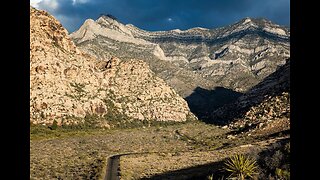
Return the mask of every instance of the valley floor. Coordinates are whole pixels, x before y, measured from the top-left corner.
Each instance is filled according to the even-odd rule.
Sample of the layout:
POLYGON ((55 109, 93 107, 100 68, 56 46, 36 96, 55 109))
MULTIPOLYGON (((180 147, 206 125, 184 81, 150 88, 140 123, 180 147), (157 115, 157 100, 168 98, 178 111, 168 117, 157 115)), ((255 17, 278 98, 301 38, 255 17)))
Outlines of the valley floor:
POLYGON ((121 179, 139 179, 143 178, 164 179, 173 175, 167 172, 173 172, 175 180, 177 173, 181 173, 181 179, 188 179, 192 173, 197 172, 196 176, 200 177, 212 170, 212 163, 220 161, 236 153, 244 153, 255 154, 278 140, 274 138, 284 137, 289 139, 288 135, 279 134, 249 135, 245 133, 236 135, 232 134, 230 130, 200 122, 193 121, 179 124, 123 129, 115 129, 69 130, 61 129, 51 130, 45 127, 31 127, 30 156, 30 179, 104 179, 106 175, 107 157, 122 154, 127 154, 120 157, 120 175, 121 179))

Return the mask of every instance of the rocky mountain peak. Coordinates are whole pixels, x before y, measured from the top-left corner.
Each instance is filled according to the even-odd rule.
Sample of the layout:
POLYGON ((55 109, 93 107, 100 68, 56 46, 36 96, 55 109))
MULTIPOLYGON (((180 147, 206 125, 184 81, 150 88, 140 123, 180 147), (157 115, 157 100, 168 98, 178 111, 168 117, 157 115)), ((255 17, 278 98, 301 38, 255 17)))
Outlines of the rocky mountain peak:
POLYGON ((274 36, 278 36, 284 38, 288 38, 289 34, 289 29, 285 27, 282 27, 274 23, 267 19, 263 18, 251 18, 247 17, 242 19, 234 24, 226 27, 227 28, 224 28, 226 32, 224 35, 229 35, 233 33, 241 32, 246 31, 253 31, 257 32, 261 34, 269 34, 274 36))
POLYGON ((118 22, 116 18, 113 16, 108 14, 106 15, 102 15, 98 18, 97 18, 96 22, 102 25, 117 23, 118 22))
POLYGON ((278 25, 265 18, 256 18, 246 17, 242 19, 236 23, 234 24, 244 24, 251 23, 256 25, 257 26, 263 27, 273 25, 271 26, 276 26, 278 25))
POLYGON ((250 27, 254 27, 258 28, 258 25, 256 24, 254 19, 247 17, 245 18, 244 18, 238 22, 236 23, 235 24, 241 27, 242 26, 246 26, 247 28, 250 27))
POLYGON ((235 24, 239 24, 241 26, 248 26, 257 28, 257 30, 261 30, 268 33, 274 34, 279 36, 286 37, 289 35, 289 29, 283 26, 280 26, 265 18, 248 18, 248 17, 238 21, 240 22, 235 24))
MULTIPOLYGON (((114 16, 110 14, 101 14, 100 17, 105 19, 108 20, 109 19, 116 20, 118 19, 114 16)), ((98 17, 98 19, 99 19, 99 18, 98 17)))
POLYGON ((117 20, 117 18, 112 15, 108 14, 102 14, 95 22, 99 25, 100 25, 102 29, 110 29, 115 31, 116 32, 132 37, 132 35, 130 31, 128 30, 126 26, 117 20))
POLYGON ((30 6, 30 26, 34 28, 30 28, 30 39, 31 37, 30 47, 32 51, 35 50, 35 51, 42 46, 49 46, 58 47, 67 52, 72 53, 78 53, 80 52, 73 43, 68 36, 68 34, 67 30, 63 27, 61 23, 59 22, 52 16, 45 11, 38 10, 30 6), (40 41, 40 39, 45 39, 45 41, 40 41))

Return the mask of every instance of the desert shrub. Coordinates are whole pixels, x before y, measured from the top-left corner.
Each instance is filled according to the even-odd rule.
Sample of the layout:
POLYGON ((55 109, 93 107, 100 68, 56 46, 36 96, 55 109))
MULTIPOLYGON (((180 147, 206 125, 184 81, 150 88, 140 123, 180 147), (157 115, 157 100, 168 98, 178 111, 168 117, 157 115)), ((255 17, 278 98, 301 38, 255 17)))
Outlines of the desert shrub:
POLYGON ((275 169, 280 166, 283 160, 283 156, 284 156, 282 152, 280 150, 276 150, 274 154, 271 156, 265 158, 265 163, 267 167, 271 169, 275 169))
POLYGON ((285 144, 284 149, 285 153, 289 155, 290 153, 290 143, 286 143, 288 144, 285 144))
POLYGON ((266 178, 271 179, 290 179, 290 142, 287 142, 283 141, 285 142, 280 142, 276 144, 272 147, 267 150, 260 153, 258 162, 261 168, 260 177, 262 179, 266 178))
POLYGON ((77 100, 81 100, 81 98, 85 96, 88 93, 84 90, 85 84, 75 83, 70 83, 70 86, 73 87, 74 91, 74 92, 75 93, 71 94, 66 93, 65 95, 69 97, 77 100))
POLYGON ((52 130, 56 130, 58 128, 57 121, 55 119, 52 124, 49 128, 52 130))
POLYGON ((275 173, 277 177, 277 179, 282 180, 289 180, 290 178, 290 172, 289 171, 278 168, 277 167, 275 173))
POLYGON ((124 120, 128 120, 129 118, 126 114, 122 113, 119 112, 119 111, 114 104, 113 100, 110 98, 105 98, 107 99, 103 99, 103 100, 105 104, 108 108, 108 110, 106 114, 104 115, 104 119, 108 121, 113 125, 117 126, 117 123, 124 120))
POLYGON ((52 134, 53 132, 46 126, 41 125, 37 125, 31 124, 30 127, 30 135, 41 134, 45 135, 48 134, 52 134))
POLYGON ((84 122, 83 126, 87 127, 88 128, 93 128, 97 127, 98 122, 102 120, 102 118, 95 114, 87 114, 84 118, 84 122))
POLYGON ((228 177, 235 177, 238 179, 243 180, 247 177, 253 178, 254 175, 258 173, 256 172, 257 168, 257 164, 256 161, 252 158, 248 156, 240 155, 242 154, 238 154, 236 155, 231 157, 225 161, 224 166, 225 164, 224 170, 231 172, 231 175, 228 177))

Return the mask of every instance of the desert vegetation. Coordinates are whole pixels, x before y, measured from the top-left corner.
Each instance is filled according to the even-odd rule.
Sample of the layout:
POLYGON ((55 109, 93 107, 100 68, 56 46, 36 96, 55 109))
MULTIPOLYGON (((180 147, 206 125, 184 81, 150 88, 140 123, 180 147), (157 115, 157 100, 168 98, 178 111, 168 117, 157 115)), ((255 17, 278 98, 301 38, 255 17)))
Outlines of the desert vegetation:
POLYGON ((252 178, 253 178, 253 176, 257 174, 256 169, 257 171, 257 164, 255 160, 247 156, 245 156, 241 154, 236 154, 228 159, 225 163, 225 170, 231 173, 232 174, 228 177, 235 177, 240 180, 243 180, 247 178, 247 177, 252 178))

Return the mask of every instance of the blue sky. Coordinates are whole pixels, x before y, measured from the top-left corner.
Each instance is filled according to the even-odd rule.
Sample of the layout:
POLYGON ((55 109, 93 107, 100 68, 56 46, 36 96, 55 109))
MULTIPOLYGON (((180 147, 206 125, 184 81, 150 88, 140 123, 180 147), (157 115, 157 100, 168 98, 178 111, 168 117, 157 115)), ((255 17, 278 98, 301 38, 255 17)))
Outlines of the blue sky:
POLYGON ((138 27, 149 31, 162 30, 179 29, 183 30, 194 27, 214 28, 232 24, 246 17, 260 17, 269 19, 273 22, 281 25, 290 26, 290 0, 31 0, 30 4, 39 9, 47 11, 57 18, 70 33, 78 29, 86 19, 90 18, 95 20, 102 14, 111 14, 116 17, 121 22, 125 24, 133 24, 138 27))

